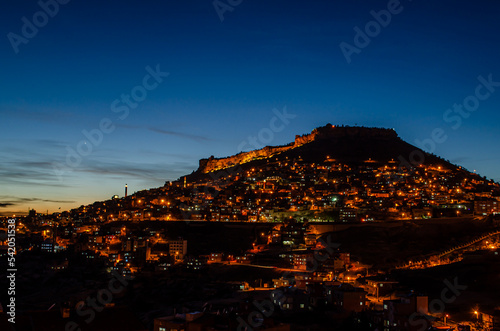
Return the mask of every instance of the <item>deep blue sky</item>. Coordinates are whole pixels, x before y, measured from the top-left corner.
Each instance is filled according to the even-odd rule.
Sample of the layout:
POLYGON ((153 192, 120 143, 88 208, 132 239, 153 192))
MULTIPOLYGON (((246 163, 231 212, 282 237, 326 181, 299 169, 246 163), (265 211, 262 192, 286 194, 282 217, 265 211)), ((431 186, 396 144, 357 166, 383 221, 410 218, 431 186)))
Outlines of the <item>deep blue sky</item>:
POLYGON ((89 1, 73 0, 59 8, 59 12, 25 44, 20 44, 16 54, 8 38, 10 32, 22 35, 23 16, 32 22, 34 14, 41 10, 36 1, 4 0, 0 5, 0 60, 1 78, 0 101, 0 213, 27 212, 28 207, 43 211, 63 210, 123 193, 123 184, 128 183, 130 192, 157 186, 195 170, 201 157, 233 155, 248 136, 258 134, 274 116, 273 109, 284 109, 297 116, 268 143, 274 145, 291 142, 296 134, 303 134, 327 123, 395 128, 401 137, 410 143, 430 137, 434 128, 442 128, 448 136, 447 141, 436 146, 435 153, 490 178, 500 180, 499 87, 455 130, 442 119, 445 111, 474 93, 480 75, 500 82, 500 3, 496 1, 435 1, 427 0, 401 1, 402 12, 392 15, 391 22, 347 63, 339 46, 343 41, 353 45, 356 25, 362 29, 373 19, 369 11, 386 9, 389 1, 243 1, 220 20, 211 0, 161 1, 89 1), (157 67, 170 74, 122 121, 110 108, 113 101, 142 83, 147 67, 157 67), (86 139, 81 130, 97 129, 102 118, 110 118, 116 127, 75 167, 57 176, 53 167, 54 161, 64 165, 68 146, 73 148, 86 139))

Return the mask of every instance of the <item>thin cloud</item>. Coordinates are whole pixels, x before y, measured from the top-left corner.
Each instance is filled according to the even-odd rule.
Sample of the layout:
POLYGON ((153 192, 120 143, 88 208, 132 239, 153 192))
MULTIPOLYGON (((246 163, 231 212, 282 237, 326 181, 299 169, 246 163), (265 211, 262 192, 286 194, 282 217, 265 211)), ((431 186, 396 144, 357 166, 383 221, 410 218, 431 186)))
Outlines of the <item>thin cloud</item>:
POLYGON ((71 112, 67 112, 51 109, 40 109, 37 111, 29 110, 22 106, 18 106, 14 107, 2 107, 2 113, 6 116, 14 118, 20 118, 20 119, 38 122, 47 122, 51 123, 58 122, 65 122, 71 119, 75 119, 75 114, 71 112))
POLYGON ((3 184, 28 185, 30 186, 35 184, 38 185, 62 187, 68 186, 58 182, 54 173, 53 162, 40 161, 16 160, 16 161, 5 162, 4 164, 0 164, 0 183, 3 184))
POLYGON ((16 204, 12 203, 6 202, 8 203, 0 203, 0 208, 3 208, 15 205, 16 204))
POLYGON ((86 163, 80 167, 75 171, 86 173, 90 173, 110 177, 117 177, 124 178, 124 177, 140 179, 153 180, 158 181, 158 183, 162 183, 167 177, 181 176, 187 172, 193 171, 196 166, 193 164, 182 162, 174 162, 171 164, 143 164, 120 162, 112 162, 86 163))
POLYGON ((458 164, 459 165, 464 163, 467 162, 472 159, 471 157, 463 156, 461 157, 457 157, 450 160, 450 162, 454 164, 458 164))
POLYGON ((133 129, 140 129, 145 128, 137 125, 133 125, 123 124, 117 123, 116 126, 120 128, 133 129))
POLYGON ((49 199, 45 199, 34 197, 26 198, 26 197, 4 196, 0 196, 0 207, 4 208, 12 206, 19 205, 31 202, 33 203, 42 202, 48 203, 52 203, 71 204, 76 202, 72 200, 61 200, 49 199))
MULTIPOLYGON (((150 155, 159 156, 172 157, 182 159, 191 159, 193 158, 192 155, 175 153, 170 153, 160 152, 152 150, 143 149, 139 149, 139 152, 140 154, 150 156, 150 155)), ((197 158, 196 161, 198 160, 197 158)))
POLYGON ((194 140, 199 142, 204 141, 212 141, 214 140, 208 137, 192 134, 170 130, 167 130, 154 127, 147 127, 135 125, 119 124, 117 124, 117 128, 118 127, 129 129, 145 129, 153 132, 162 134, 167 135, 194 140))
POLYGON ((191 139, 197 141, 211 141, 213 140, 207 137, 190 134, 186 133, 182 133, 174 131, 165 130, 157 128, 151 127, 149 127, 148 130, 158 133, 168 135, 174 136, 178 137, 191 139))

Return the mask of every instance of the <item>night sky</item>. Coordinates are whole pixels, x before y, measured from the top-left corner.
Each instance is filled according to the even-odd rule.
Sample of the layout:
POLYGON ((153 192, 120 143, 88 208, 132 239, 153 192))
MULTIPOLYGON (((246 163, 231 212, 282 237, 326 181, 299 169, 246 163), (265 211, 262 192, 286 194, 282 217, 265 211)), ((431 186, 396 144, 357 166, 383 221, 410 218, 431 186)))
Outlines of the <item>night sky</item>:
POLYGON ((394 1, 295 1, 221 0, 214 5, 213 0, 159 1, 102 1, 60 0, 59 8, 49 7, 52 15, 43 14, 37 1, 3 0, 0 6, 0 58, 1 78, 0 103, 0 214, 27 213, 29 207, 41 212, 63 210, 124 194, 124 184, 128 183, 129 193, 162 185, 196 169, 200 158, 228 156, 254 148, 246 141, 271 125, 271 120, 285 109, 290 119, 263 142, 271 146, 292 142, 296 134, 304 134, 326 123, 394 128, 403 139, 410 143, 430 138, 434 129, 442 129, 448 138, 435 144, 434 153, 489 178, 500 180, 500 131, 500 19, 500 1, 460 1, 402 0, 399 4, 394 1), (383 26, 370 23, 375 20, 371 13, 388 9, 391 18, 381 15, 383 26), (370 36, 356 38, 356 27, 363 31, 368 27, 370 36), (453 111, 454 104, 461 105, 468 102, 461 114, 453 111), (340 44, 353 52, 346 59, 340 44), (35 21, 39 26, 36 32, 28 27, 35 21), (491 82, 479 88, 480 80, 491 82), (83 153, 67 157, 78 149, 83 153), (135 93, 136 100, 126 98, 135 93))

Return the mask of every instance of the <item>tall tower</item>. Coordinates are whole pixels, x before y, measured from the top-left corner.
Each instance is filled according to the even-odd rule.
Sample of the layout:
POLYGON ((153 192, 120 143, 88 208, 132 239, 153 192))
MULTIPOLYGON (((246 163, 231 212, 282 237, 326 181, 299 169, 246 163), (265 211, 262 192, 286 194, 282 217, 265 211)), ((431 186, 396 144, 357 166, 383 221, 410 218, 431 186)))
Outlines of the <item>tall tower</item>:
POLYGON ((127 197, 128 190, 128 186, 126 183, 125 185, 125 197, 127 197))

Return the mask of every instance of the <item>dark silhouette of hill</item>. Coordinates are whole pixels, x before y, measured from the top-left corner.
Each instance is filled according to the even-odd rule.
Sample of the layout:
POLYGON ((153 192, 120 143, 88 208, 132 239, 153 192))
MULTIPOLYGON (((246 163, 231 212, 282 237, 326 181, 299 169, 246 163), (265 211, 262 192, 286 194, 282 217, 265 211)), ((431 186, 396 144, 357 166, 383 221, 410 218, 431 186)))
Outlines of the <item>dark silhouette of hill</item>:
POLYGON ((458 170, 458 167, 443 159, 428 153, 402 140, 393 129, 358 127, 340 127, 329 124, 323 127, 317 128, 309 134, 296 137, 294 142, 283 146, 267 146, 261 149, 247 152, 242 152, 233 156, 221 158, 212 157, 200 160, 200 165, 197 171, 188 177, 192 179, 199 178, 208 173, 215 173, 222 170, 241 167, 243 170, 254 167, 258 167, 271 161, 297 161, 308 163, 340 162, 345 164, 352 165, 369 162, 385 164, 392 162, 402 167, 410 168, 421 165, 439 165, 450 170, 458 170))

